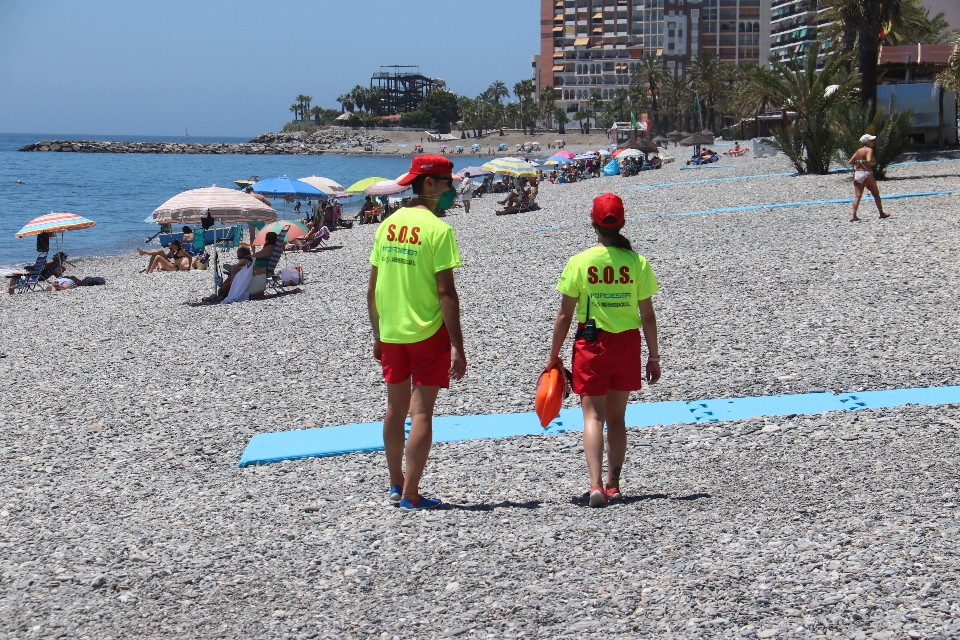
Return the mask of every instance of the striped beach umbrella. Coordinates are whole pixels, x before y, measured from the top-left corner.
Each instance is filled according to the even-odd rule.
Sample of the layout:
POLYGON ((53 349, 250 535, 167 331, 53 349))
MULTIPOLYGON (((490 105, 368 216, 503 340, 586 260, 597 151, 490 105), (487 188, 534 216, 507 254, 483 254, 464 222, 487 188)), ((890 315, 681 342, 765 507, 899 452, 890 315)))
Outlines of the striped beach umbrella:
POLYGON ((186 191, 175 196, 154 210, 153 219, 160 224, 199 224, 208 214, 227 225, 250 221, 273 222, 277 220, 276 211, 253 196, 242 191, 217 187, 208 187, 186 191))
POLYGON ((522 159, 510 157, 505 157, 492 160, 482 165, 483 169, 499 174, 517 178, 524 177, 536 177, 537 173, 535 167, 522 159))
POLYGON ((53 233, 86 228, 94 226, 95 222, 76 214, 64 212, 57 212, 44 215, 36 218, 25 225, 20 231, 15 234, 15 237, 20 238, 46 232, 53 233))

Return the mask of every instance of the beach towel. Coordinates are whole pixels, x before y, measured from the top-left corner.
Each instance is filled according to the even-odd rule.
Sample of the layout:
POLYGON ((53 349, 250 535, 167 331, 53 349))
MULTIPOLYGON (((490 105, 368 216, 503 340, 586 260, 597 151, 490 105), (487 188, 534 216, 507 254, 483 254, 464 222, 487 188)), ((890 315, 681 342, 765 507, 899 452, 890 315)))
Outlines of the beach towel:
POLYGON ((239 272, 235 275, 231 283, 230 290, 227 296, 220 304, 228 304, 240 301, 245 301, 249 299, 249 294, 247 290, 253 276, 254 267, 252 261, 247 261, 247 265, 239 272))

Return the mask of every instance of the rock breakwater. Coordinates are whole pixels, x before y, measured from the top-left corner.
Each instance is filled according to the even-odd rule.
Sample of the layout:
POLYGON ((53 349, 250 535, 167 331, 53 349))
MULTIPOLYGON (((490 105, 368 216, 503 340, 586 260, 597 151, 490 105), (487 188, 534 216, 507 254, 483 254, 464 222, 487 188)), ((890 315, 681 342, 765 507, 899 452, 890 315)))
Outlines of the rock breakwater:
POLYGON ((326 129, 307 134, 306 132, 264 133, 245 143, 134 142, 95 140, 44 140, 21 147, 18 151, 29 152, 127 153, 156 154, 194 154, 203 155, 226 154, 265 155, 320 155, 326 153, 348 153, 383 150, 377 147, 391 143, 390 139, 380 135, 346 129, 326 129))

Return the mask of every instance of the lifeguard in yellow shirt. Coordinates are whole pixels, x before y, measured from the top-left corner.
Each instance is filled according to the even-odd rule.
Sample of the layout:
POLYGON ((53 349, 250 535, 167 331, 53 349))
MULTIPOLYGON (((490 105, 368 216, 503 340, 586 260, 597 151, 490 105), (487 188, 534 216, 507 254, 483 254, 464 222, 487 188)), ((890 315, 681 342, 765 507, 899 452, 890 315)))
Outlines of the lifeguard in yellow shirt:
POLYGON ((578 324, 571 365, 573 391, 580 395, 584 421, 584 448, 591 484, 588 501, 591 507, 604 506, 608 501, 621 498, 620 479, 626 452, 625 412, 630 392, 641 389, 643 379, 640 329, 646 339, 648 352, 646 379, 651 384, 657 382, 661 376, 656 317, 651 297, 660 289, 647 259, 633 251, 630 241, 619 233, 625 224, 624 204, 617 195, 606 193, 594 199, 591 217, 598 241, 595 246, 570 258, 556 288, 564 295, 555 322, 550 353, 544 372, 562 362, 559 354, 575 314, 578 324), (604 423, 607 427, 607 478, 603 481, 604 423))
POLYGON ((450 379, 460 380, 466 369, 458 298, 452 270, 462 264, 453 228, 436 216, 436 212, 448 209, 456 198, 452 174, 453 164, 446 158, 434 155, 421 155, 413 159, 410 171, 396 180, 399 184, 412 186, 416 198, 408 206, 397 210, 379 226, 370 259, 372 265, 367 294, 368 310, 373 332, 373 356, 380 363, 388 389, 387 407, 383 429, 385 450, 390 476, 389 496, 403 510, 419 510, 440 506, 441 500, 420 496, 419 485, 432 443, 432 417, 440 388, 449 388, 450 379), (405 421, 409 412, 412 423, 405 447, 405 421), (406 455, 406 474, 401 466, 406 455))

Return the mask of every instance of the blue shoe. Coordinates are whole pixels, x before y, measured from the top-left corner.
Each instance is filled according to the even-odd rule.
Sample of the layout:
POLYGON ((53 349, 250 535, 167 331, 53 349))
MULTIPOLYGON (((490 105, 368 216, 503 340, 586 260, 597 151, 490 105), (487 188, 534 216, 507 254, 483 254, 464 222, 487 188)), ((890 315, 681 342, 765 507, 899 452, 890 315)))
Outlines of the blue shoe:
POLYGON ((389 489, 389 500, 393 502, 399 502, 402 497, 402 485, 391 485, 389 489))
POLYGON ((433 499, 427 498, 421 495, 415 505, 411 498, 404 497, 400 500, 398 505, 401 510, 408 511, 431 509, 440 506, 443 502, 439 499, 433 499))

